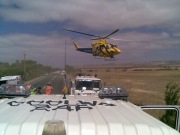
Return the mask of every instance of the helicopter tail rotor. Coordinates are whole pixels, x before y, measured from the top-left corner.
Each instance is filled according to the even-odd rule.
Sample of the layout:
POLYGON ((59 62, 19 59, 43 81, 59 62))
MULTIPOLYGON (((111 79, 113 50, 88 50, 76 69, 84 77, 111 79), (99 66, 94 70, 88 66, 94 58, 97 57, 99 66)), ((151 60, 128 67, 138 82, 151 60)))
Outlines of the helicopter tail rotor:
POLYGON ((71 39, 76 49, 80 48, 79 47, 79 44, 78 46, 77 41, 76 43, 72 37, 71 39))

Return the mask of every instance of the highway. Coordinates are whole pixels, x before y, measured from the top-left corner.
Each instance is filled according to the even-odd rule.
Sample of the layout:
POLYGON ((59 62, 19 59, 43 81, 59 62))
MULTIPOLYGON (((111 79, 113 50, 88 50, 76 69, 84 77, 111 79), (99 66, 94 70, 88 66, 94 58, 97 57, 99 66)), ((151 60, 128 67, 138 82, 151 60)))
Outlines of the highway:
POLYGON ((63 93, 61 92, 63 88, 64 84, 64 79, 62 75, 58 74, 48 74, 50 75, 45 75, 36 79, 32 80, 30 83, 32 87, 37 87, 35 88, 41 87, 42 89, 43 95, 45 92, 45 86, 49 83, 53 86, 54 90, 53 88, 52 94, 59 94, 63 93))

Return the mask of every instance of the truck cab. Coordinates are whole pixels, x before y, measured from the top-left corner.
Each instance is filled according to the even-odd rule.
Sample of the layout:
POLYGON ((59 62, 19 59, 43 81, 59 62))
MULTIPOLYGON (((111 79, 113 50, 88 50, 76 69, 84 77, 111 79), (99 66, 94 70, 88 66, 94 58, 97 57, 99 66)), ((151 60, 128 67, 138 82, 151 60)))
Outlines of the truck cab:
POLYGON ((87 94, 89 95, 99 93, 100 88, 101 90, 102 84, 101 79, 98 78, 94 76, 77 76, 73 82, 72 80, 71 94, 87 94))

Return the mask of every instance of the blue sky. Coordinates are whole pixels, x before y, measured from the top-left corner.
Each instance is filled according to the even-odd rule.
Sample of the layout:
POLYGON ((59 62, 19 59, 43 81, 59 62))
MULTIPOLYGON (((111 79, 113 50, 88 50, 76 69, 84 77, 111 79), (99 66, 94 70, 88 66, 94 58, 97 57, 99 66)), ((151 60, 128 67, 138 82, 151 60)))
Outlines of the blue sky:
POLYGON ((91 55, 76 51, 71 40, 72 37, 78 42, 81 47, 91 47, 91 37, 68 32, 62 29, 65 28, 102 36, 108 34, 117 29, 121 30, 110 37, 122 39, 129 41, 113 40, 108 40, 108 42, 115 43, 122 51, 121 55, 116 56, 119 60, 114 62, 117 63, 141 62, 169 60, 180 60, 179 52, 180 52, 180 0, 158 0, 154 1, 150 0, 118 0, 113 1, 105 0, 80 0, 76 1, 72 0, 64 1, 66 0, 33 0, 29 1, 25 0, 0 0, 0 62, 9 62, 11 63, 23 59, 23 54, 26 53, 26 58, 37 61, 42 64, 47 65, 51 65, 55 67, 64 67, 64 52, 65 41, 66 39, 67 60, 67 64, 74 66, 101 63, 113 63, 100 59, 96 59, 91 55))

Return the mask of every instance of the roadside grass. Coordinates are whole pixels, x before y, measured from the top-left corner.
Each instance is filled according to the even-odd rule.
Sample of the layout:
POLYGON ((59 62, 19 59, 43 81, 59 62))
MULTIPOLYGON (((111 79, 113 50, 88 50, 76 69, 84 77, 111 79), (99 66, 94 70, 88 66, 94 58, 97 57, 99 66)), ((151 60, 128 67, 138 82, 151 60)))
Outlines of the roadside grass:
POLYGON ((97 74, 99 78, 101 78, 107 87, 108 86, 120 86, 124 87, 128 91, 129 97, 129 101, 135 104, 140 105, 146 105, 146 104, 150 105, 157 104, 165 104, 164 98, 164 94, 166 89, 166 86, 168 82, 176 82, 179 86, 180 84, 180 70, 156 70, 152 69, 147 71, 145 70, 140 70, 132 69, 128 70, 116 69, 109 69, 103 68, 105 69, 93 69, 89 70, 85 69, 81 69, 83 73, 92 75, 97 74))
MULTIPOLYGON (((164 97, 167 83, 171 82, 175 82, 176 83, 180 86, 180 69, 169 70, 158 68, 136 68, 109 68, 103 67, 105 68, 87 69, 81 69, 81 71, 85 74, 93 75, 97 74, 97 76, 101 79, 106 86, 120 86, 125 87, 127 91, 129 96, 128 98, 129 102, 130 102, 137 105, 163 105, 165 104, 164 97)), ((144 111, 158 119, 165 113, 165 110, 146 110, 144 111)))

